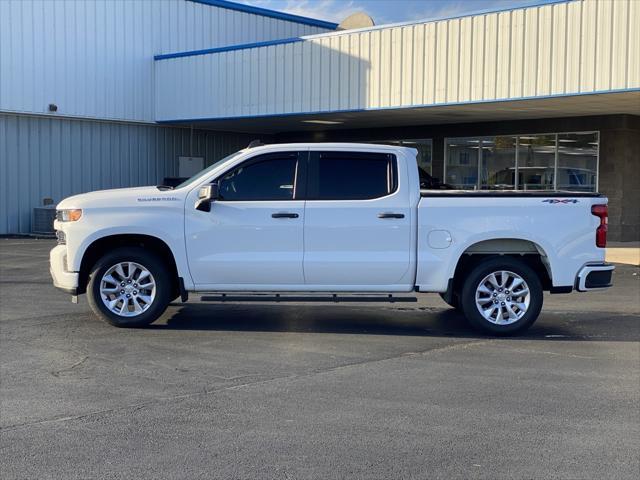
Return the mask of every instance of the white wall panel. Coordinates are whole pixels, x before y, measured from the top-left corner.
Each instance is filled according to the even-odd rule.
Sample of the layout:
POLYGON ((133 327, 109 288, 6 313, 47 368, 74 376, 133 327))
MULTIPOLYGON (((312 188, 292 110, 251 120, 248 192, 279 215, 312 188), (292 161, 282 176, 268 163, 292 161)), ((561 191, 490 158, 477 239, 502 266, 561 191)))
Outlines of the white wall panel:
POLYGON ((297 43, 206 55, 156 61, 157 91, 159 98, 179 94, 181 102, 158 102, 157 110, 158 120, 234 117, 246 115, 245 101, 257 97, 259 115, 399 107, 580 93, 640 87, 640 0, 577 0, 569 2, 446 20, 310 36, 297 43), (207 78, 213 89, 199 88, 198 72, 193 69, 194 57, 210 66, 206 69, 215 71, 220 58, 245 63, 249 57, 254 65, 248 78, 238 79, 227 72, 207 78), (225 92, 224 101, 219 101, 218 92, 225 92), (194 95, 196 108, 188 108, 194 95))
MULTIPOLYGON (((625 85, 637 83, 640 76, 640 21, 637 20, 640 18, 640 2, 629 2, 629 3, 629 14, 626 28, 628 29, 628 39, 627 46, 628 52, 627 57, 627 68, 625 76, 625 85)), ((614 83, 618 82, 614 78, 614 83)))
POLYGON ((192 138, 190 129, 152 125, 56 118, 13 114, 0 114, 0 234, 13 233, 30 233, 32 208, 41 204, 44 197, 51 197, 57 202, 70 195, 100 189, 158 184, 165 176, 177 176, 177 158, 181 155, 204 156, 206 164, 210 164, 228 154, 246 146, 253 136, 195 130, 192 138))
POLYGON ((597 2, 583 2, 583 12, 581 20, 582 28, 580 55, 581 62, 580 65, 580 88, 589 91, 595 89, 596 55, 597 31, 597 2))
MULTIPOLYGON (((139 121, 154 121, 154 55, 292 37, 327 32, 324 28, 182 0, 0 0, 0 111, 46 114, 49 103, 58 104, 57 115, 139 121)), ((191 62, 189 68, 212 66, 206 63, 191 62)), ((236 95, 245 88, 242 84, 229 93, 236 95)), ((229 79, 236 79, 238 71, 229 73, 229 79)), ((187 100, 181 107, 193 105, 193 101, 187 100)))
POLYGON ((550 91, 559 91, 566 81, 567 66, 567 38, 568 34, 567 29, 567 11, 566 4, 562 4, 562 8, 558 8, 552 11, 553 15, 551 28, 552 42, 555 48, 551 48, 551 61, 549 78, 550 80, 550 91))

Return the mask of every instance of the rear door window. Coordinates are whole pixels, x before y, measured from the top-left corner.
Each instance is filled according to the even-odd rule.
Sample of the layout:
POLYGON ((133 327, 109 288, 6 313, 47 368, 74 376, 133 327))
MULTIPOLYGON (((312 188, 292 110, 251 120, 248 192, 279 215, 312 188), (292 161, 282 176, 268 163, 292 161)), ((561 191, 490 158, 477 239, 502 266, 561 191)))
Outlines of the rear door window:
POLYGON ((312 200, 363 200, 383 197, 392 193, 397 189, 397 164, 395 155, 382 153, 349 152, 331 151, 329 152, 312 152, 309 166, 307 199, 312 200))

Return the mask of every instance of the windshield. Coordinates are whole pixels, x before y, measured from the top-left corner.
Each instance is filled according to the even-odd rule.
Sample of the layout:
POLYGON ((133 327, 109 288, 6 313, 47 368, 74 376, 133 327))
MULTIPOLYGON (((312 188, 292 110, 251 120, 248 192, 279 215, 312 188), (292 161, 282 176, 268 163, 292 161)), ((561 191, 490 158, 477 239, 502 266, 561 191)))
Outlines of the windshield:
POLYGON ((211 171, 221 164, 245 152, 244 150, 240 150, 229 155, 215 162, 211 165, 197 173, 183 182, 176 186, 175 189, 181 188, 189 184, 198 178, 207 175, 211 171))

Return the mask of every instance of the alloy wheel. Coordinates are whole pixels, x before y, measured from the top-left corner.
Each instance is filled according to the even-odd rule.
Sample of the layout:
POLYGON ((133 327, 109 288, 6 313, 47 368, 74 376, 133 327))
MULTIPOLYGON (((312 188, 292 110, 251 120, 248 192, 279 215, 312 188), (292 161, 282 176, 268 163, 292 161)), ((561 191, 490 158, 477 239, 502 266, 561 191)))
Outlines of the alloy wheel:
POLYGON ((504 270, 490 273, 477 285, 475 295, 476 307, 485 320, 497 325, 508 325, 516 322, 524 316, 529 308, 531 297, 528 285, 521 276, 513 272, 504 270))
POLYGON ((153 302, 156 294, 156 285, 154 277, 148 269, 139 263, 131 262, 120 262, 108 268, 100 280, 100 296, 107 309, 118 316, 127 317, 134 317, 146 312, 153 302))

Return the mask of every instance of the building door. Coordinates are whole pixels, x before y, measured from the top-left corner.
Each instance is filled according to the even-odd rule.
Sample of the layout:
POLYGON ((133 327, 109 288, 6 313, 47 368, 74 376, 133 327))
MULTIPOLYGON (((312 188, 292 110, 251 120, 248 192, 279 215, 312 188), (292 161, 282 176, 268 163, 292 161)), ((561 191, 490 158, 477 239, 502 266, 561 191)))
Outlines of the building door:
POLYGON ((306 285, 333 286, 353 286, 355 290, 374 290, 378 287, 411 283, 413 279, 407 280, 410 265, 411 237, 411 219, 410 202, 406 194, 407 186, 401 191, 398 187, 398 165, 394 155, 374 152, 370 153, 342 151, 317 151, 310 154, 304 234, 304 269, 306 285))
POLYGON ((281 152, 261 155, 250 159, 218 178, 220 198, 212 203, 210 212, 202 212, 187 204, 185 231, 190 272, 198 288, 226 288, 249 289, 267 285, 304 285, 303 268, 303 240, 304 200, 300 200, 305 182, 297 181, 303 174, 307 152, 281 152))

